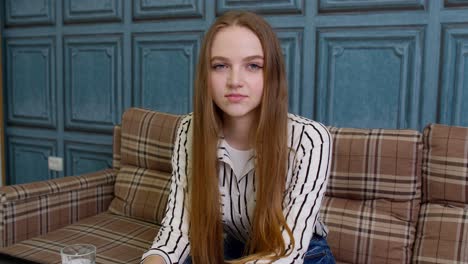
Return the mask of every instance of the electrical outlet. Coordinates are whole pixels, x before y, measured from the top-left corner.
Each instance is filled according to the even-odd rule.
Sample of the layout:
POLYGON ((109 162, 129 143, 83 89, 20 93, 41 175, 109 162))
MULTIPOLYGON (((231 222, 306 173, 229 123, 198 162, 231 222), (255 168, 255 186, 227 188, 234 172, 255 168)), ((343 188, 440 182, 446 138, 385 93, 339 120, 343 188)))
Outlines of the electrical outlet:
POLYGON ((48 160, 48 164, 49 170, 59 171, 63 171, 63 158, 59 157, 57 157, 49 156, 48 160))

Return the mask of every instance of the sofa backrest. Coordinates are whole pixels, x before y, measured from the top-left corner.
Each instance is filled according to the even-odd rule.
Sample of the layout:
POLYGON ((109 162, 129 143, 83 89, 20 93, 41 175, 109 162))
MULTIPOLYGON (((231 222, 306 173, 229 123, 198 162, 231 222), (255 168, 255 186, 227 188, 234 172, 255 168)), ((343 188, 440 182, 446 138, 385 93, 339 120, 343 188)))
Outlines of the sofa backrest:
POLYGON ((321 215, 329 230, 328 242, 337 261, 349 263, 409 263, 411 259, 421 196, 421 175, 422 143, 421 135, 418 131, 408 130, 330 128, 329 129, 333 138, 332 164, 327 192, 321 208, 321 215))
POLYGON ((114 170, 118 171, 120 168, 120 161, 121 157, 120 157, 121 137, 121 127, 120 125, 116 125, 113 130, 113 161, 112 166, 114 170))
POLYGON ((447 126, 438 124, 430 124, 424 130, 424 153, 422 173, 423 185, 423 202, 419 217, 417 237, 414 248, 413 263, 468 263, 468 127, 447 126))
POLYGON ((114 192, 115 196, 109 208, 110 212, 156 223, 160 223, 164 217, 169 191, 172 167, 171 160, 176 131, 181 116, 135 108, 130 108, 123 114, 120 132, 120 141, 113 145, 118 147, 120 142, 120 162, 117 156, 114 161, 114 167, 120 167, 116 180, 114 192))
MULTIPOLYGON (((331 172, 327 192, 321 208, 321 215, 330 230, 328 242, 338 262, 355 263, 468 263, 468 128, 447 127, 439 124, 426 127, 423 138, 419 132, 410 130, 329 128, 333 138, 333 154, 331 172), (423 171, 423 194, 421 192, 421 171, 423 171), (424 201, 420 211, 421 195, 424 201), (416 223, 418 227, 416 238, 416 223)), ((114 191, 115 197, 109 208, 111 212, 157 223, 161 222, 165 213, 171 175, 171 158, 177 127, 181 117, 132 107, 123 114, 122 125, 114 128, 114 156, 113 167, 119 170, 114 191)))

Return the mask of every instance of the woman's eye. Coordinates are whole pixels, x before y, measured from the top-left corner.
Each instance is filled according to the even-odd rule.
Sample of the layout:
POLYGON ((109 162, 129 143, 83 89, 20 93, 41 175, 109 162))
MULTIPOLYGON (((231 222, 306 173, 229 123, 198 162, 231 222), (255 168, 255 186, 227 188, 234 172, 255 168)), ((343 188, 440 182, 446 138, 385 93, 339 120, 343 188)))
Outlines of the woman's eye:
POLYGON ((212 69, 215 70, 221 70, 227 67, 226 65, 222 64, 214 64, 213 66, 212 64, 212 69))
POLYGON ((252 64, 248 64, 248 69, 252 71, 256 71, 262 68, 261 66, 255 63, 250 63, 252 64))

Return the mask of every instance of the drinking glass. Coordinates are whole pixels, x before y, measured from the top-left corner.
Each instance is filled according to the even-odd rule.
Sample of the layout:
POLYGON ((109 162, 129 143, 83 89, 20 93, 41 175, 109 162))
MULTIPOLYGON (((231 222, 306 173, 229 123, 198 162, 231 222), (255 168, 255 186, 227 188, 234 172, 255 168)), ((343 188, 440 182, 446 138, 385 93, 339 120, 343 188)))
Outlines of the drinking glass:
POLYGON ((96 246, 89 244, 72 244, 74 245, 69 245, 61 249, 62 264, 95 264, 96 252, 96 246))

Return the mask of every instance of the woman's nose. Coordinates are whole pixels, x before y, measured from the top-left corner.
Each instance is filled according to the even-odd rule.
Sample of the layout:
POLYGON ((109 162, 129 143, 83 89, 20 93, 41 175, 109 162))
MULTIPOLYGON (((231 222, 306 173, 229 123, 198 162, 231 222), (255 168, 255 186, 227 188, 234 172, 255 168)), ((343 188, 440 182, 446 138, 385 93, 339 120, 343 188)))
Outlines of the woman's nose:
POLYGON ((237 88, 242 86, 242 75, 240 69, 236 68, 237 67, 232 67, 228 78, 228 86, 231 88, 237 88))

